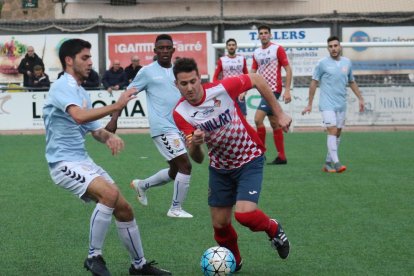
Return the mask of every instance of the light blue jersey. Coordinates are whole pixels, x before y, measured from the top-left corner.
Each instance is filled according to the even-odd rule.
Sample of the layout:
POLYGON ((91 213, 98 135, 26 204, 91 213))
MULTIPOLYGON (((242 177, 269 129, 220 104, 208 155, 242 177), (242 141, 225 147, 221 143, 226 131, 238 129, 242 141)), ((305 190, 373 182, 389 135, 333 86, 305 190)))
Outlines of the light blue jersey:
POLYGON ((340 60, 335 60, 330 57, 325 57, 319 61, 314 71, 312 79, 319 81, 320 91, 319 107, 320 111, 346 111, 346 102, 347 88, 348 83, 354 81, 354 77, 352 73, 352 63, 347 57, 340 57, 340 60))
POLYGON ((83 87, 78 85, 75 79, 69 74, 66 73, 53 83, 49 91, 48 98, 43 108, 43 116, 46 132, 46 159, 49 164, 61 161, 81 161, 89 158, 85 148, 85 135, 89 132, 101 128, 101 124, 96 121, 91 122, 80 125, 66 112, 67 108, 71 105, 75 105, 84 108, 92 109, 91 99, 83 87))
POLYGON ((134 79, 128 87, 129 88, 134 87, 138 89, 138 91, 146 91, 147 102, 149 123, 151 135, 152 137, 171 132, 179 132, 174 122, 172 115, 173 109, 181 97, 181 94, 174 84, 175 79, 172 68, 165 68, 159 65, 157 61, 156 61, 140 69, 134 79))

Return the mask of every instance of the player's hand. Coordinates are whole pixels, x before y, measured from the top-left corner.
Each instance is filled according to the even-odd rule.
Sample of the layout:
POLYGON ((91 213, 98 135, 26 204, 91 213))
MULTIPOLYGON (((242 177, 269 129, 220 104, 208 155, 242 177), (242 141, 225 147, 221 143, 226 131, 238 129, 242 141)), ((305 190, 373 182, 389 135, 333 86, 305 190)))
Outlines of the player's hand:
POLYGON ((359 101, 359 112, 364 112, 365 108, 365 105, 364 100, 362 97, 359 101))
POLYGON ((199 129, 196 129, 193 133, 193 134, 189 143, 196 146, 200 145, 204 143, 205 133, 205 132, 199 129))
POLYGON ((278 122, 280 127, 284 132, 288 132, 289 130, 290 124, 291 126, 292 119, 289 115, 283 112, 282 113, 278 118, 278 122))
POLYGON ((118 99, 117 103, 119 106, 119 110, 126 106, 129 101, 136 98, 137 97, 136 95, 138 92, 139 91, 135 88, 131 88, 122 93, 118 99))
POLYGON ((310 113, 312 111, 312 107, 310 106, 306 106, 302 112, 300 113, 303 115, 307 114, 305 113, 310 113))
POLYGON ((242 92, 244 93, 239 94, 238 99, 240 102, 243 102, 245 99, 246 92, 242 92))
POLYGON ((285 104, 286 104, 290 103, 292 99, 291 98, 291 94, 290 89, 285 89, 285 91, 283 97, 285 104))
POLYGON ((121 152, 121 151, 124 147, 124 143, 122 139, 118 136, 114 134, 110 134, 112 135, 106 140, 106 145, 111 149, 112 155, 116 155, 121 152))

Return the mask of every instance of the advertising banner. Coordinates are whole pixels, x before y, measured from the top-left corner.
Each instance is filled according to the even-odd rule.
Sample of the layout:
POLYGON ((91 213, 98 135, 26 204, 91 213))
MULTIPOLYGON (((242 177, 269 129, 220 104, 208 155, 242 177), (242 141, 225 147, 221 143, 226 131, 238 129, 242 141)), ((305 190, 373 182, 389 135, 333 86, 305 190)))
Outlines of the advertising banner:
MULTIPOLYGON (((370 74, 393 74, 412 73, 414 69, 414 47, 353 47, 353 48, 343 48, 343 54, 352 60, 353 64, 353 70, 359 73, 370 74)), ((350 42, 414 42, 414 26, 402 26, 382 27, 346 27, 342 29, 343 41, 350 42)))
POLYGON ((92 57, 93 66, 97 71, 99 67, 98 60, 98 38, 97 34, 44 34, 40 35, 18 35, 0 36, 0 83, 17 83, 19 84, 23 82, 23 74, 18 73, 17 69, 21 61, 26 54, 28 46, 33 46, 36 54, 42 59, 45 66, 45 72, 49 77, 50 81, 56 80, 58 74, 62 69, 58 54, 60 46, 65 40, 72 38, 80 38, 89 41, 92 45, 91 53, 92 57))
MULTIPOLYGON (((107 52, 106 57, 107 69, 109 69, 112 60, 117 59, 121 61, 121 66, 125 68, 127 66, 131 63, 131 56, 136 55, 139 57, 141 65, 146 65, 153 62, 154 54, 154 44, 156 37, 161 33, 107 33, 106 38, 107 52)), ((173 60, 178 57, 188 57, 193 58, 197 61, 199 69, 201 75, 208 75, 209 68, 209 45, 211 45, 211 31, 205 31, 201 32, 165 32, 172 36, 175 49, 173 60)))
MULTIPOLYGON (((346 125, 356 125, 376 126, 387 125, 414 125, 414 87, 368 87, 361 89, 365 100, 365 112, 360 113, 357 99, 349 88, 348 95, 346 125)), ((42 114, 42 109, 49 92, 17 92, 15 93, 0 93, 0 130, 35 130, 44 129, 42 114)), ((289 104, 279 102, 282 107, 293 119, 292 127, 311 126, 322 126, 322 119, 318 108, 319 98, 319 90, 316 91, 312 113, 304 115, 300 114, 308 102, 308 88, 298 88, 293 91, 293 101, 289 104)), ((127 107, 123 110, 118 122, 118 128, 149 128, 147 106, 145 93, 139 93, 137 99, 130 101, 127 107)), ((114 91, 112 96, 104 90, 89 91, 94 107, 101 107, 115 102, 122 91, 114 91)), ((256 89, 250 89, 246 95, 247 111, 247 121, 254 127, 254 114, 260 102, 260 95, 256 89)), ((100 120, 103 126, 110 120, 109 116, 100 120)), ((265 119, 265 126, 270 127, 269 120, 265 119)))
MULTIPOLYGON (((42 117, 42 110, 48 96, 48 92, 28 92, 24 93, 0 93, 0 130, 33 130, 44 129, 44 125, 42 117)), ((148 114, 145 93, 139 93, 136 99, 130 101, 122 113, 118 121, 118 128, 148 128, 148 114)), ((112 96, 107 92, 103 90, 97 91, 88 91, 91 98, 93 107, 102 107, 116 102, 121 92, 122 91, 113 91, 112 96)), ((104 127, 110 119, 110 115, 100 120, 104 127)))
MULTIPOLYGON (((303 48, 285 48, 294 76, 307 76, 312 75, 313 70, 318 60, 328 55, 327 49, 325 47, 321 48, 315 47, 309 48, 308 46, 303 48)), ((318 42, 325 41, 330 35, 330 28, 298 28, 296 29, 272 29, 272 42, 280 44, 291 42, 318 42)), ((251 69, 252 59, 253 53, 256 48, 261 46, 257 30, 226 30, 224 34, 226 40, 233 37, 239 43, 254 43, 256 47, 248 48, 239 48, 238 53, 245 56, 249 70, 251 69)), ((284 74, 284 70, 282 70, 282 74, 284 74)))
MULTIPOLYGON (((384 125, 414 125, 414 87, 365 87, 361 89, 365 103, 365 112, 359 113, 359 102, 349 87, 348 89, 346 123, 350 126, 364 125, 368 126, 373 125, 379 126, 384 125)), ((296 88, 292 93, 293 101, 289 104, 285 104, 280 97, 279 103, 286 113, 288 113, 293 119, 292 126, 322 126, 322 118, 318 106, 320 93, 318 89, 314 96, 312 111, 310 114, 302 115, 302 111, 308 103, 308 88, 296 88)), ((260 102, 260 95, 257 90, 253 89, 248 91, 246 99, 247 107, 247 121, 254 126, 254 114, 260 102)), ((269 120, 265 119, 265 125, 270 128, 269 120)))

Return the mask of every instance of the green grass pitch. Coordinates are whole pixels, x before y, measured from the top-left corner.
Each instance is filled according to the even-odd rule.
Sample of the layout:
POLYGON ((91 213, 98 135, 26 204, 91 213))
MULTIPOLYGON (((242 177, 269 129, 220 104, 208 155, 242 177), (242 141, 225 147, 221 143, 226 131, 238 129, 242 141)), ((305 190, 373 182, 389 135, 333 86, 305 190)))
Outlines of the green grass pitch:
MULTIPOLYGON (((280 260, 272 249, 264 233, 253 233, 232 220, 239 235, 239 246, 245 263, 239 275, 412 275, 414 268, 414 169, 414 132, 348 132, 344 131, 340 148, 341 160, 349 169, 342 174, 328 174, 321 171, 325 155, 326 134, 322 132, 314 133, 290 133, 285 136, 286 150, 289 162, 287 166, 265 166, 264 181, 259 206, 264 212, 281 221, 292 245, 291 254, 287 260, 280 260)), ((88 250, 88 235, 89 219, 95 204, 85 204, 67 192, 55 186, 50 179, 44 156, 44 135, 17 135, 13 136, 0 136, 0 164, 1 180, 0 207, 0 275, 89 275, 83 268, 83 262, 88 250)), ((134 209, 141 232, 145 255, 150 260, 155 259, 161 267, 171 270, 174 275, 201 275, 200 258, 205 249, 215 245, 207 203, 207 161, 201 165, 193 164, 193 175, 185 209, 194 215, 194 219, 173 219, 166 216, 172 196, 172 184, 153 189, 148 192, 149 206, 143 207, 137 202, 129 184, 132 178, 148 176, 167 165, 157 151, 148 134, 126 134, 121 136, 126 141, 126 148, 119 156, 113 157, 105 146, 88 137, 87 147, 93 159, 111 174, 134 209)), ((118 239, 116 230, 113 223, 105 242, 104 255, 112 275, 128 275, 129 257, 118 239)), ((267 136, 268 160, 274 158, 275 152, 271 137, 267 136)))

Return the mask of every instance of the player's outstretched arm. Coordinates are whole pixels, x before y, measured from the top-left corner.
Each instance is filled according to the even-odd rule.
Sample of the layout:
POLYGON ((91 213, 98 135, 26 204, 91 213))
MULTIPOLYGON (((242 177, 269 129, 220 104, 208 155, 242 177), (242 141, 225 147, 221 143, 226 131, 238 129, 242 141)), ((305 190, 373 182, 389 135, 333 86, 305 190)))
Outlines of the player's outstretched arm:
POLYGON ((113 104, 97 108, 89 109, 85 107, 81 107, 74 105, 68 107, 67 111, 78 124, 82 124, 97 120, 102 118, 116 111, 120 111, 125 106, 126 106, 129 101, 136 98, 136 94, 137 90, 135 88, 131 88, 122 93, 116 102, 113 104))

